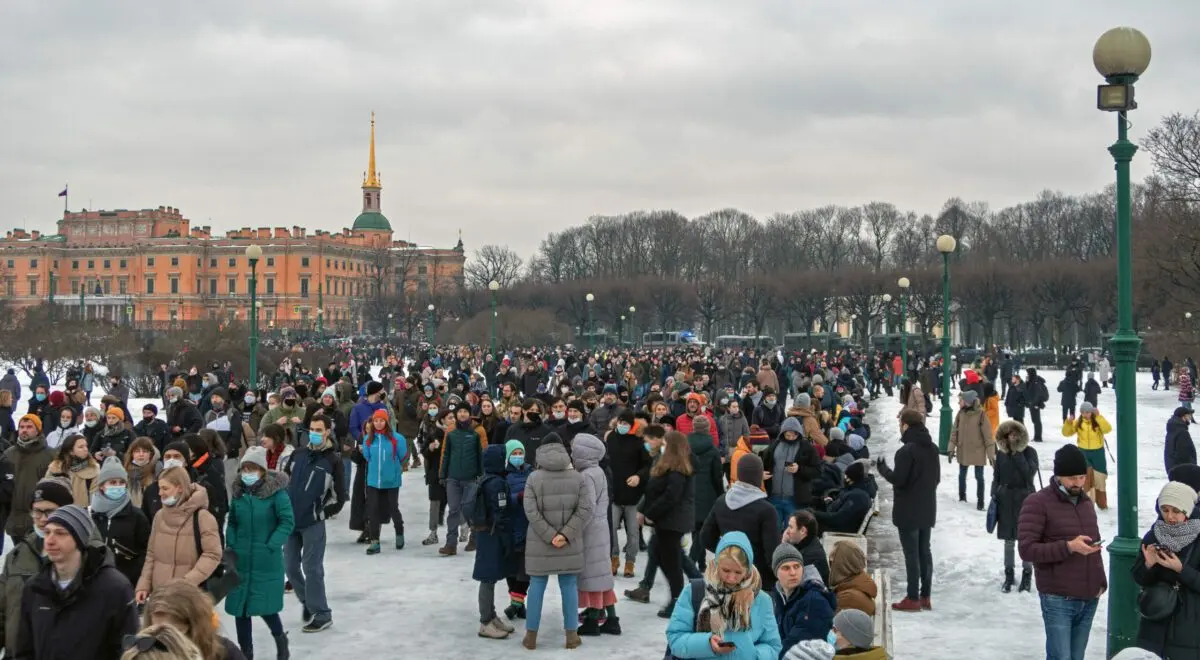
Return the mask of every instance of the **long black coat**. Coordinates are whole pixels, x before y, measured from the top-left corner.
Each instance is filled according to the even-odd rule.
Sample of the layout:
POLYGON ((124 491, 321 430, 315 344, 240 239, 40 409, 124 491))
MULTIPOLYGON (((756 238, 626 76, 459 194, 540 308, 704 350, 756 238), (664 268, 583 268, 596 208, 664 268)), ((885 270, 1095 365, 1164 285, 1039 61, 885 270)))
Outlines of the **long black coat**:
POLYGON ((136 584, 142 572, 151 530, 151 526, 144 512, 130 503, 120 509, 111 516, 93 511, 91 515, 101 536, 114 555, 116 567, 132 584, 136 584))
POLYGON ((921 529, 934 527, 936 520, 937 487, 940 482, 940 456, 927 428, 922 425, 908 427, 901 437, 902 447, 894 454, 895 468, 891 468, 881 459, 878 465, 878 473, 892 484, 894 489, 893 524, 899 529, 921 529))
POLYGON ((1004 400, 1004 405, 1008 416, 1013 419, 1022 420, 1024 417, 1024 411, 1028 404, 1026 394, 1026 386, 1023 382, 1009 387, 1004 400))
POLYGON ((1038 456, 1036 450, 1029 446, 1029 436, 1023 424, 1011 420, 1003 423, 997 428, 996 441, 997 451, 993 473, 992 494, 997 500, 997 537, 1002 540, 1017 540, 1017 524, 1022 506, 1026 498, 1036 490, 1035 481, 1038 468, 1038 456))
POLYGON ((694 532, 695 522, 695 496, 694 477, 677 471, 669 471, 661 476, 652 476, 647 486, 645 497, 641 506, 641 511, 645 517, 655 528, 682 533, 694 532))
POLYGON ((779 435, 761 456, 765 472, 771 473, 771 478, 766 480, 765 485, 768 493, 772 492, 771 484, 774 479, 789 478, 794 479, 794 490, 793 501, 797 508, 809 508, 814 504, 813 483, 820 474, 821 459, 812 443, 807 438, 801 438, 796 441, 801 444, 795 459, 799 469, 795 474, 789 474, 783 465, 774 465, 776 447, 782 440, 782 434, 779 435))
MULTIPOLYGON (((1179 608, 1171 618, 1165 621, 1157 622, 1140 619, 1137 646, 1151 651, 1171 660, 1200 660, 1200 546, 1200 541, 1195 541, 1178 554, 1184 564, 1184 572, 1176 573, 1158 565, 1148 570, 1139 553, 1132 570, 1133 580, 1143 588, 1156 583, 1178 584, 1179 588, 1179 608)), ((1146 545, 1152 545, 1158 542, 1152 528, 1141 541, 1146 545)))
POLYGON ((1190 435, 1189 426, 1178 418, 1173 417, 1166 423, 1166 439, 1164 449, 1165 468, 1168 473, 1175 467, 1182 464, 1197 464, 1197 455, 1195 445, 1190 435))
POLYGON ((613 479, 613 504, 620 506, 633 506, 637 505, 645 491, 649 476, 652 460, 641 438, 633 434, 621 435, 614 430, 605 437, 607 448, 607 455, 613 479), (638 486, 628 486, 625 481, 635 475, 639 477, 638 486))
POLYGON ((702 524, 707 517, 717 499, 724 491, 722 465, 719 452, 713 444, 712 435, 690 434, 688 439, 692 452, 691 459, 694 470, 695 502, 696 509, 695 520, 697 525, 702 524))
POLYGON ((1057 391, 1061 393, 1060 402, 1062 406, 1072 406, 1076 405, 1079 392, 1079 387, 1076 381, 1069 374, 1057 385, 1057 391))

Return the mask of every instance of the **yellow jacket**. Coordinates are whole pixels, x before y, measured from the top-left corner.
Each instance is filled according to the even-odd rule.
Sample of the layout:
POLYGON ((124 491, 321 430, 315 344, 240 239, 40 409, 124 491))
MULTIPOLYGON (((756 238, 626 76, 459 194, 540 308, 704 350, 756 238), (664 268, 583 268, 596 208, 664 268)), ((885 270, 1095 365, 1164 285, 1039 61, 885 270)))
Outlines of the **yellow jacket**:
POLYGON ((1074 421, 1068 420, 1063 424, 1063 433, 1065 437, 1077 436, 1077 444, 1080 449, 1087 450, 1104 449, 1104 436, 1112 431, 1111 425, 1102 415, 1097 412, 1094 417, 1095 424, 1085 424, 1083 418, 1079 418, 1074 421))

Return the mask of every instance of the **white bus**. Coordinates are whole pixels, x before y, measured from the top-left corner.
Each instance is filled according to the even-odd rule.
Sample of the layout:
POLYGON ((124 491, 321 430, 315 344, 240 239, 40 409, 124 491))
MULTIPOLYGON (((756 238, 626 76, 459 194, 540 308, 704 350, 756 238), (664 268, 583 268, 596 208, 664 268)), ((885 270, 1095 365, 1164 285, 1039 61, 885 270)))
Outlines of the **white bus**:
POLYGON ((652 347, 664 347, 688 345, 696 345, 703 344, 696 338, 695 334, 689 331, 668 331, 666 332, 647 332, 643 334, 642 341, 643 346, 652 347))

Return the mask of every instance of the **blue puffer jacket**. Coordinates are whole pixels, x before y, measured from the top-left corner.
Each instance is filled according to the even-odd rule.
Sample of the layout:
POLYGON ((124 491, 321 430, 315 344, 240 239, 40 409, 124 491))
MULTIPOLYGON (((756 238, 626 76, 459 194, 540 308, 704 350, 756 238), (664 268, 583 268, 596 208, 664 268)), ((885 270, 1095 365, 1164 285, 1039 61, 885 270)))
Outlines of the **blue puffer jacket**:
POLYGON ((784 654, 799 641, 810 640, 825 640, 832 627, 832 621, 837 605, 837 597, 825 587, 815 567, 810 566, 805 568, 805 574, 801 585, 786 598, 778 584, 771 593, 776 618, 782 641, 784 654))
MULTIPOLYGON (((730 660, 777 660, 780 656, 782 644, 771 598, 768 594, 759 591, 751 605, 750 628, 746 630, 725 632, 723 639, 736 645, 732 653, 719 656, 713 654, 710 641, 712 637, 712 632, 696 632, 694 628, 696 616, 692 606, 691 583, 684 588, 676 603, 666 631, 666 636, 671 653, 678 658, 720 658, 730 660)), ((753 551, 748 537, 743 532, 730 532, 723 535, 717 546, 717 554, 732 545, 742 548, 753 567, 753 551)))
POLYGON ((392 431, 386 435, 373 433, 363 435, 362 453, 367 462, 365 478, 367 487, 379 489, 389 489, 402 487, 402 464, 407 455, 407 440, 400 434, 392 431))
POLYGON ((483 451, 483 461, 485 476, 479 487, 483 491, 492 523, 491 529, 474 531, 476 550, 472 578, 479 581, 496 582, 516 574, 518 567, 515 561, 512 523, 515 510, 510 499, 505 498, 503 492, 506 488, 505 449, 499 445, 491 445, 483 451))
POLYGON ((529 523, 523 508, 523 499, 526 481, 532 470, 528 465, 524 465, 519 469, 508 463, 505 477, 509 487, 510 511, 512 515, 512 522, 516 547, 517 551, 523 551, 529 523))

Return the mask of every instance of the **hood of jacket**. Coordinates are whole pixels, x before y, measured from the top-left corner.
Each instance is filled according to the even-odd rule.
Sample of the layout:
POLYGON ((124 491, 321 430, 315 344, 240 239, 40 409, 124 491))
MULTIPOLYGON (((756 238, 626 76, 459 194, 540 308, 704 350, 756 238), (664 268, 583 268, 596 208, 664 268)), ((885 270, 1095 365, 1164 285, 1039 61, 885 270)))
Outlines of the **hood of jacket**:
POLYGON ((1022 423, 1011 420, 1000 423, 995 435, 996 446, 999 451, 1009 454, 1017 454, 1023 452, 1029 445, 1029 438, 1028 431, 1022 423))
POLYGON ((506 473, 506 462, 505 458, 506 452, 504 445, 491 444, 483 450, 482 461, 483 468, 486 474, 503 475, 506 473))
POLYGON ((1190 433, 1188 429, 1189 424, 1176 417, 1171 417, 1166 424, 1166 431, 1168 436, 1178 433, 1190 433))
POLYGON ((536 452, 536 463, 539 469, 545 469, 551 471, 565 471, 572 468, 571 460, 564 445, 559 442, 548 442, 544 439, 543 444, 539 446, 536 452))
POLYGON ((754 556, 752 547, 749 538, 745 533, 738 531, 731 531, 723 535, 717 544, 716 553, 718 555, 726 548, 733 546, 740 548, 747 555, 747 560, 750 566, 754 566, 754 556))
MULTIPOLYGON (((581 433, 573 438, 571 456, 577 470, 581 471, 589 468, 598 466, 606 451, 604 443, 596 436, 586 433, 581 433)), ((538 465, 542 465, 540 461, 540 447, 539 449, 539 461, 538 465)))
POLYGON ((792 416, 787 417, 780 426, 780 437, 784 433, 791 431, 796 433, 801 437, 805 436, 802 423, 800 417, 806 416, 802 413, 807 412, 808 417, 813 417, 812 411, 807 409, 800 409, 802 414, 794 417, 792 416))
POLYGON ((700 434, 692 433, 687 436, 688 443, 692 452, 698 456, 702 456, 710 452, 715 452, 716 448, 713 443, 713 436, 705 434, 700 434))
POLYGON ((788 409, 786 414, 790 418, 795 418, 816 417, 811 407, 805 407, 793 406, 788 409))
MULTIPOLYGON (((251 493, 260 499, 268 499, 278 492, 286 489, 290 479, 287 474, 277 471, 268 470, 264 478, 251 493)), ((240 478, 235 479, 232 486, 231 493, 234 499, 242 496, 246 491, 246 487, 242 482, 240 478)))
POLYGON ((201 484, 193 483, 187 498, 171 508, 184 512, 189 516, 196 511, 208 508, 210 503, 207 490, 201 484))
POLYGON ((762 489, 741 481, 732 484, 725 496, 727 506, 732 510, 738 510, 757 500, 766 499, 767 495, 762 489))
POLYGON ((922 425, 910 426, 902 435, 901 440, 902 444, 914 443, 916 445, 932 445, 932 439, 930 434, 928 428, 922 425))

